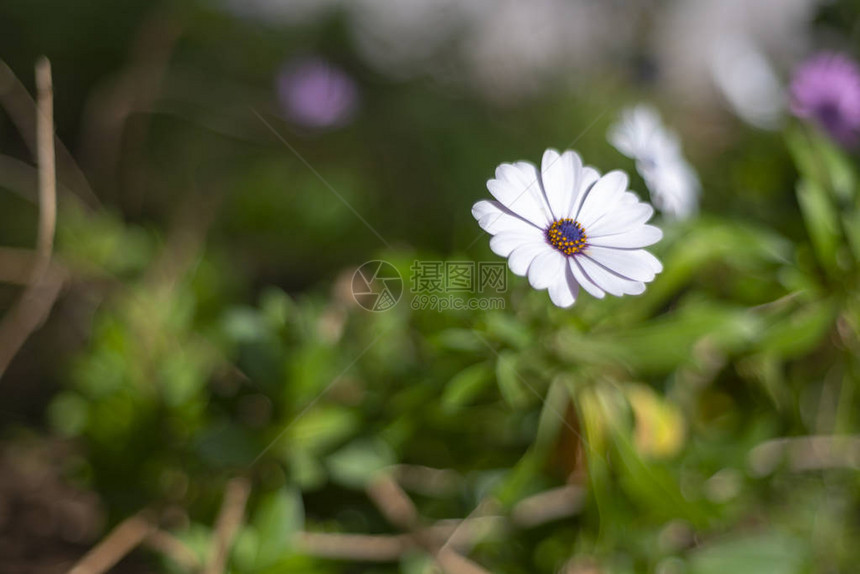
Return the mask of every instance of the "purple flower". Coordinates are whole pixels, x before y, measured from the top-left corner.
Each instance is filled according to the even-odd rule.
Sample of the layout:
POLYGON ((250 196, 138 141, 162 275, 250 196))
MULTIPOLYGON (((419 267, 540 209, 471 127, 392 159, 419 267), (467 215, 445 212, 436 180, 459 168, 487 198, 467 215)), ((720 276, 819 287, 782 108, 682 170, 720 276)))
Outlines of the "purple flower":
POLYGON ((342 126, 352 118, 357 107, 358 93, 356 84, 351 77, 338 67, 320 58, 305 58, 286 65, 277 77, 277 90, 279 102, 284 113, 289 119, 304 127, 317 129, 342 126))
POLYGON ((795 73, 790 86, 792 112, 795 116, 813 121, 825 130, 836 140, 844 145, 852 145, 857 143, 860 132, 860 69, 855 62, 842 54, 834 53, 821 53, 804 62, 795 73))

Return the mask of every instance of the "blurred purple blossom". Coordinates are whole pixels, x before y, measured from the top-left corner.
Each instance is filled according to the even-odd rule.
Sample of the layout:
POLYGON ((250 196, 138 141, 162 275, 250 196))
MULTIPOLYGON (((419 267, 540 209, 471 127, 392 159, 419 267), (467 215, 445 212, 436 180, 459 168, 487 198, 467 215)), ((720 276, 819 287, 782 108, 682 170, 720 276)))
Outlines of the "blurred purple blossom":
POLYGON ((278 75, 276 83, 278 97, 281 108, 287 118, 304 127, 320 129, 342 126, 351 120, 357 107, 358 99, 358 89, 353 79, 340 68, 318 57, 308 57, 287 64, 278 75))
POLYGON ((801 65, 794 74, 790 88, 792 112, 795 116, 813 121, 825 130, 837 141, 845 145, 857 144, 860 133, 860 69, 854 61, 844 55, 836 53, 822 53, 812 57, 801 65))

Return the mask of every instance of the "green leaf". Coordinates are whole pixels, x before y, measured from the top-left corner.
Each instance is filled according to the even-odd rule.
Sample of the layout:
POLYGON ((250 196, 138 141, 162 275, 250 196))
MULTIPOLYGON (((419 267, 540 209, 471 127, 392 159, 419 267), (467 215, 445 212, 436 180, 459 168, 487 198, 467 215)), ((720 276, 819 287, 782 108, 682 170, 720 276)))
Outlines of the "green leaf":
POLYGON ((531 447, 511 469, 506 472, 501 482, 493 487, 492 492, 503 506, 510 507, 525 496, 534 493, 535 484, 539 479, 541 469, 546 460, 544 455, 531 447))
POLYGON ((836 198, 843 203, 850 201, 856 192, 856 173, 850 160, 843 150, 826 138, 819 136, 821 153, 829 178, 829 182, 836 198))
POLYGON ((526 383, 517 369, 516 357, 513 353, 507 352, 503 352, 499 354, 496 364, 496 373, 499 389, 503 398, 509 406, 515 409, 520 409, 527 405, 529 401, 529 394, 525 387, 526 383))
POLYGON ((619 357, 630 366, 644 373, 657 373, 669 371, 689 362, 694 345, 705 337, 720 351, 729 352, 743 349, 756 338, 763 324, 759 317, 742 308, 708 302, 693 302, 673 313, 640 326, 617 333, 608 333, 599 338, 607 344, 614 344, 619 357))
POLYGON ((860 263, 860 208, 855 207, 843 214, 842 218, 843 228, 845 232, 847 241, 855 262, 860 263))
POLYGON ((383 441, 359 439, 349 444, 327 458, 326 464, 333 480, 345 486, 358 489, 363 488, 382 470, 394 464, 396 459, 390 448, 383 441))
POLYGON ((455 412, 470 402, 483 391, 492 380, 492 371, 486 363, 480 363, 466 368, 454 376, 446 386, 441 399, 442 411, 449 413, 455 412))
POLYGON ((353 433, 358 424, 357 418, 350 410, 340 407, 318 407, 300 417, 292 426, 288 433, 290 447, 302 450, 306 452, 318 452, 324 450, 341 441, 353 433))
POLYGON ((757 348, 762 351, 769 354, 775 354, 783 358, 795 358, 809 352, 824 340, 836 317, 836 309, 828 302, 815 302, 792 313, 788 316, 774 322, 766 328, 757 348))
POLYGON ((621 463, 618 467, 621 484, 631 497, 650 510, 654 518, 663 521, 681 517, 700 527, 705 526, 707 519, 707 506, 701 504, 701 501, 691 500, 689 496, 682 495, 680 485, 665 465, 653 462, 646 463, 637 452, 631 439, 624 430, 618 429, 614 436, 614 447, 621 463))
POLYGON ((802 540, 773 532, 754 535, 735 536, 713 542, 694 551, 689 560, 690 574, 803 574, 810 571, 810 555, 807 544, 802 540))
POLYGON ((257 551, 254 563, 256 568, 264 568, 276 562, 290 551, 293 536, 304 527, 304 511, 301 497, 298 491, 287 488, 266 494, 259 502, 252 523, 257 533, 257 551))
POLYGON ((304 450, 298 449, 292 449, 288 455, 288 464, 290 480, 295 484, 304 490, 312 490, 321 487, 327 479, 326 471, 318 457, 314 454, 304 450))
POLYGON ((436 345, 444 349, 474 353, 486 350, 486 345, 471 329, 447 329, 434 336, 429 337, 429 340, 436 345))
POLYGON ((698 273, 716 263, 744 272, 751 267, 759 268, 764 264, 785 263, 789 261, 792 248, 791 243, 781 236, 769 230, 732 221, 701 217, 694 226, 668 230, 665 242, 669 249, 662 257, 664 270, 640 298, 639 317, 657 309, 684 287, 698 273))
POLYGON ((557 377, 549 387, 541 409, 534 444, 536 449, 548 449, 553 447, 561 429, 567 424, 565 418, 568 407, 572 404, 564 381, 557 377))
POLYGON ((846 155, 829 137, 817 130, 801 129, 787 130, 787 143, 798 170, 804 178, 818 183, 842 202, 847 202, 855 194, 856 182, 856 174, 850 160, 846 155))
POLYGON ((497 340, 501 341, 514 348, 519 349, 527 348, 533 342, 533 337, 526 327, 524 323, 513 316, 503 313, 491 313, 486 315, 486 326, 488 335, 497 340))
POLYGON ((256 342, 264 338, 268 332, 268 327, 258 311, 252 308, 238 307, 225 312, 222 322, 222 328, 226 335, 233 341, 237 343, 247 343, 256 342))
POLYGON ((831 199, 821 185, 810 180, 801 180, 797 186, 797 196, 808 232, 817 257, 824 268, 834 272, 837 268, 837 251, 840 241, 840 234, 837 214, 831 199))

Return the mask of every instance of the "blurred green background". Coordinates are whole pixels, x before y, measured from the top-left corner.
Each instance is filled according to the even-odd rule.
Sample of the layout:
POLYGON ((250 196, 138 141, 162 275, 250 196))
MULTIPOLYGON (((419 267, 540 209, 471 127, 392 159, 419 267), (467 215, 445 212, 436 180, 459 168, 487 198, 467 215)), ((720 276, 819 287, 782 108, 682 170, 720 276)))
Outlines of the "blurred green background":
POLYGON ((353 573, 405 572, 785 574, 854 572, 860 557, 860 442, 857 406, 860 395, 860 208, 856 155, 787 116, 765 129, 734 103, 712 71, 713 49, 738 34, 762 51, 785 84, 799 59, 821 47, 856 52, 858 11, 854 2, 680 0, 669 2, 383 0, 207 1, 5 0, 0 7, 0 293, 8 329, 23 289, 21 267, 34 245, 39 213, 34 142, 34 61, 47 55, 53 70, 59 204, 54 265, 62 279, 48 316, 14 356, 0 382, 0 573, 68 571, 120 524, 120 539, 137 541, 117 556, 116 572, 353 573), (649 196, 632 163, 607 144, 606 132, 625 105, 653 102, 679 134, 704 186, 699 216, 683 222, 655 218, 666 238, 653 248, 666 269, 641 297, 582 299, 564 311, 509 272, 503 310, 411 310, 408 278, 414 261, 499 261, 469 212, 499 162, 538 160, 546 147, 575 149, 598 170, 625 169, 641 198, 649 196), (350 291, 355 268, 375 258, 389 261, 406 280, 404 299, 391 310, 374 314, 358 307, 350 291))

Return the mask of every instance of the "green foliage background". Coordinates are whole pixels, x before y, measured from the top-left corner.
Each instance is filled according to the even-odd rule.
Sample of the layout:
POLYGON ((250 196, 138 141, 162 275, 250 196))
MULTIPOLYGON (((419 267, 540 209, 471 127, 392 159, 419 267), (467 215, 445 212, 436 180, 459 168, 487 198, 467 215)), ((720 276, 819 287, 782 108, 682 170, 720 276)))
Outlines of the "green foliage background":
MULTIPOLYGON (((666 236, 654 249, 666 268, 642 296, 599 301, 583 296, 570 311, 557 309, 522 279, 510 276, 505 309, 488 311, 412 311, 406 301, 384 313, 368 313, 356 306, 348 290, 353 268, 372 258, 390 261, 408 278, 413 260, 496 260, 469 213, 496 164, 539 157, 545 147, 574 147, 600 170, 633 168, 603 140, 607 127, 624 104, 646 98, 673 107, 656 88, 615 73, 506 108, 421 80, 391 82, 357 62, 338 20, 287 31, 239 19, 206 5, 92 2, 61 9, 57 3, 7 1, 0 10, 0 50, 15 74, 31 87, 31 62, 42 52, 54 62, 58 133, 93 184, 99 203, 83 201, 61 161, 57 253, 72 276, 50 320, 30 342, 0 384, 3 441, 61 441, 74 447, 61 472, 65 481, 97 495, 105 516, 104 531, 144 508, 176 515, 163 526, 205 559, 226 483, 238 475, 250 480, 252 495, 228 565, 234 573, 429 572, 431 557, 416 548, 397 561, 370 565, 311 556, 298 542, 297 532, 397 535, 365 490, 390 468, 445 468, 448 486, 410 493, 425 523, 468 517, 482 501, 493 500, 502 522, 472 547, 468 557, 491 572, 616 572, 763 573, 852 572, 860 559, 858 452, 860 213, 856 155, 840 150, 809 126, 791 124, 779 133, 756 132, 723 115, 716 141, 693 112, 674 115, 705 187, 700 217, 685 223, 657 220, 666 236), (310 50, 328 55, 355 75, 363 94, 357 121, 338 131, 310 134, 280 119, 271 86, 276 68, 293 54, 310 50), (521 501, 567 484, 581 488, 583 506, 559 519, 528 526, 513 519, 521 501), (112 149, 102 119, 111 105, 129 105, 112 149), (158 89, 153 97, 128 95, 150 80, 147 65, 159 69, 158 89), (327 184, 267 130, 255 110, 291 143, 327 184), (328 188, 329 184, 380 233, 385 245, 328 188), (152 48, 135 49, 135 39, 166 48, 170 56, 160 63, 152 48)), ((0 237, 6 246, 30 247, 38 207, 10 171, 0 169, 0 237)), ((9 114, 0 120, 4 155, 29 160, 9 114)), ((182 572, 182 566, 156 552, 140 550, 134 559, 155 571, 182 572)), ((2 299, 13 302, 18 288, 7 286, 2 299)), ((645 197, 644 184, 634 176, 632 187, 645 197)))

